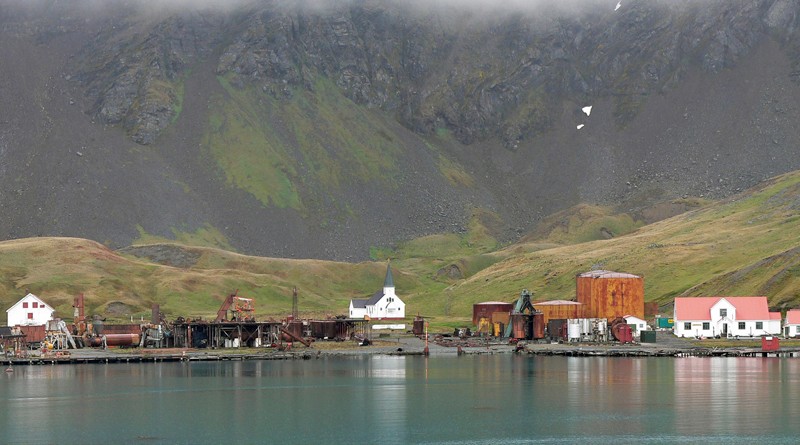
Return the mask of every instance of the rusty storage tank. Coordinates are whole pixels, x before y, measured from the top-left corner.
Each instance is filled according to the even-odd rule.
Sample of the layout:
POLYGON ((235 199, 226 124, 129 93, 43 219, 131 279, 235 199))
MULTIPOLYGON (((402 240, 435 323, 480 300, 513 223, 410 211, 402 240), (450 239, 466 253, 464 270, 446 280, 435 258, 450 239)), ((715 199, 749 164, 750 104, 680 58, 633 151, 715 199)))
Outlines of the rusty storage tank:
POLYGON ((532 304, 536 310, 543 313, 545 326, 552 319, 570 319, 583 318, 583 304, 574 301, 564 300, 551 300, 549 301, 533 302, 532 304))
POLYGON ((425 321, 423 317, 419 316, 418 316, 413 320, 412 331, 413 335, 424 335, 425 331, 425 321))
POLYGON ((603 270, 596 270, 577 275, 576 286, 577 301, 583 304, 583 316, 587 318, 602 318, 611 319, 628 315, 644 319, 644 289, 643 278, 636 275, 603 270))
POLYGON ((511 333, 511 338, 518 339, 530 339, 530 316, 526 314, 515 313, 510 315, 511 333))
POLYGON ((492 315, 495 313, 509 313, 513 310, 514 306, 512 303, 493 301, 488 302, 477 303, 473 305, 473 313, 472 324, 477 327, 480 320, 482 318, 492 321, 492 315))
POLYGON ((131 346, 138 346, 141 338, 140 334, 130 333, 125 334, 105 334, 101 337, 92 337, 89 344, 93 347, 101 347, 103 344, 103 337, 105 337, 107 347, 108 346, 118 346, 122 347, 131 346))
POLYGON ((544 314, 540 312, 537 312, 532 315, 532 339, 536 340, 545 338, 545 323, 544 314))

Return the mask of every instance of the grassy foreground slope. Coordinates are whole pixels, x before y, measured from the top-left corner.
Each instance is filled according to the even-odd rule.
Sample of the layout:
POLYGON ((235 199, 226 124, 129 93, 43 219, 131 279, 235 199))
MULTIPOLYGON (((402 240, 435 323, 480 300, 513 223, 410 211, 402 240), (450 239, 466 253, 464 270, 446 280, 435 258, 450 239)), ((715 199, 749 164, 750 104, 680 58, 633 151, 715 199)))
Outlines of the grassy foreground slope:
MULTIPOLYGON (((513 301, 523 287, 532 290, 536 299, 569 299, 575 296, 575 275, 597 267, 644 275, 646 299, 667 306, 679 295, 767 295, 773 308, 800 307, 800 171, 774 178, 741 195, 640 228, 625 236, 560 246, 551 239, 527 241, 496 250, 491 239, 483 234, 481 221, 492 221, 485 216, 473 218, 474 225, 466 235, 437 235, 410 241, 393 250, 376 250, 376 258, 391 257, 398 294, 407 302, 407 314, 433 317, 433 325, 464 324, 470 319, 473 303, 490 300, 513 301)), ((86 295, 87 314, 100 314, 120 321, 132 316, 148 316, 150 306, 157 302, 169 317, 213 317, 223 298, 233 290, 255 299, 258 318, 280 317, 290 312, 292 288, 297 285, 303 316, 345 315, 350 298, 367 296, 381 288, 386 265, 385 261, 356 263, 252 257, 215 249, 166 244, 145 246, 154 256, 115 252, 96 242, 72 238, 31 238, 0 242, 0 303, 8 308, 29 290, 46 299, 63 318, 72 318, 72 298, 80 292, 86 295), (159 253, 171 257, 170 261, 157 258, 159 253)), ((569 239, 560 233, 559 240, 569 239)))

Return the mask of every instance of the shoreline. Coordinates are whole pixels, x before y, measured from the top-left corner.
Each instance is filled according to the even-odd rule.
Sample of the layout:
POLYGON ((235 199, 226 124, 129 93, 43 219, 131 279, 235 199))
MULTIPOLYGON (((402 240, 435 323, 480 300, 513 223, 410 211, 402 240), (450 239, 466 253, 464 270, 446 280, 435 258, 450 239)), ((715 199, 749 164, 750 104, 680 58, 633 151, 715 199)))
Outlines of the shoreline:
MULTIPOLYGON (((280 350, 275 348, 201 349, 172 348, 168 349, 82 349, 56 352, 45 355, 22 357, 6 357, 2 360, 8 365, 34 365, 175 362, 275 360, 306 360, 327 357, 353 357, 369 355, 398 356, 424 356, 425 342, 415 337, 401 337, 393 341, 377 341, 369 346, 346 345, 318 342, 313 343, 311 347, 302 347, 280 350)), ((443 345, 429 342, 429 357, 441 356, 509 354, 580 357, 790 357, 800 357, 800 347, 781 348, 775 351, 765 351, 760 348, 742 347, 711 348, 694 346, 678 347, 655 343, 613 344, 563 343, 533 343, 521 342, 517 345, 487 341, 482 345, 469 344, 461 345, 443 345)))

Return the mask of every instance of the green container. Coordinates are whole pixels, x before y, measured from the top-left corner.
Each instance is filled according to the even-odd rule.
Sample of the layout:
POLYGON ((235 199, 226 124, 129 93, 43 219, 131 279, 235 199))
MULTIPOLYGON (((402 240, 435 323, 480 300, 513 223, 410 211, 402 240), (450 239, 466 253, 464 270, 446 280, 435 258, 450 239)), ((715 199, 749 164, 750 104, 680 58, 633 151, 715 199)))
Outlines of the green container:
POLYGON ((656 331, 641 331, 640 334, 640 342, 643 343, 656 343, 656 331))
POLYGON ((666 318, 662 317, 657 319, 658 324, 658 328, 667 329, 672 328, 674 323, 672 318, 666 318))

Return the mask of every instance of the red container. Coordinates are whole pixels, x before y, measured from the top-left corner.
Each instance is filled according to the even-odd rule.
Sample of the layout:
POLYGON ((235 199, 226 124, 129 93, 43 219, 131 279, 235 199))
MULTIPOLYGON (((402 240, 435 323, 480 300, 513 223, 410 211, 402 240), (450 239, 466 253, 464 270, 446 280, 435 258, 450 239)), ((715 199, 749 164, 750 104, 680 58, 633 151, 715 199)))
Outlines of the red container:
POLYGON ((766 336, 761 338, 762 342, 762 351, 768 352, 773 351, 777 351, 780 349, 779 338, 774 336, 766 336))

